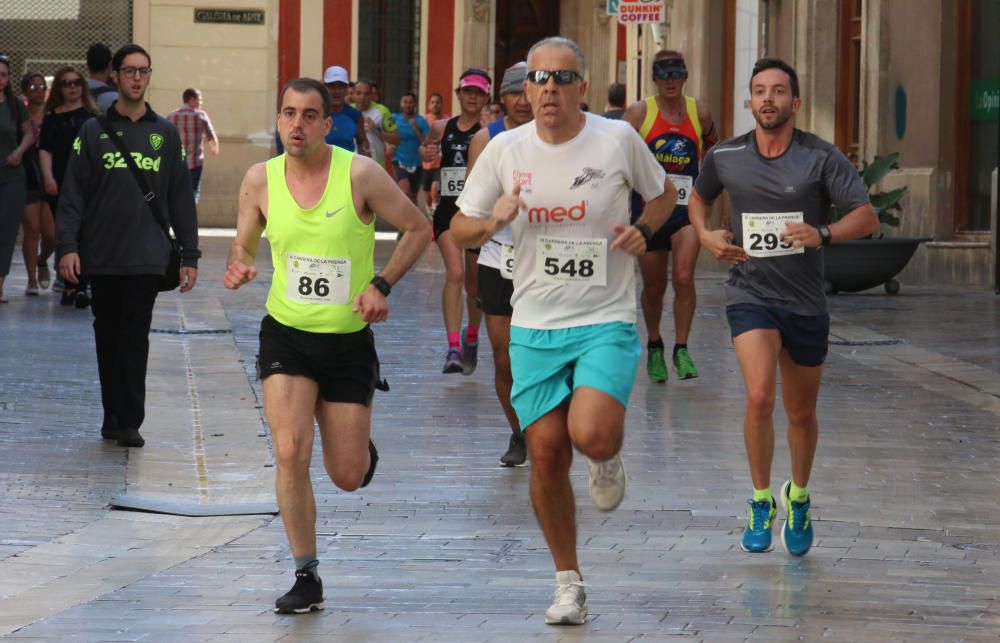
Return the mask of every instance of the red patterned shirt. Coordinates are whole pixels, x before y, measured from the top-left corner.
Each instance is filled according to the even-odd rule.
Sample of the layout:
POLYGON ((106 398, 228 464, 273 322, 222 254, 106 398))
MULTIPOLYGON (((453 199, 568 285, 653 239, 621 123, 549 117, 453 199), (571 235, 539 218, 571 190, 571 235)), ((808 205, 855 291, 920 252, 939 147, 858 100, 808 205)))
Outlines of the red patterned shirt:
POLYGON ((184 106, 169 113, 166 118, 175 126, 179 133, 186 153, 187 164, 190 169, 201 166, 203 161, 204 155, 203 143, 204 139, 217 140, 212 124, 206 112, 186 106, 184 106))

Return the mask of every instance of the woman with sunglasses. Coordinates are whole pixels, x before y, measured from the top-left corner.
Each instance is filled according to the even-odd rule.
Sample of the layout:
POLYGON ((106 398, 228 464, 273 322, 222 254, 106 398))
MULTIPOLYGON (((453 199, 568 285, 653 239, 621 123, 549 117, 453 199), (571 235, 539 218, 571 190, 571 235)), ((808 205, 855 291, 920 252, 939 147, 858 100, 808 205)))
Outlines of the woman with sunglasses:
POLYGON ((42 123, 44 118, 47 89, 46 78, 39 72, 28 72, 21 79, 21 91, 25 98, 34 143, 26 152, 23 159, 26 181, 26 199, 22 222, 23 229, 22 252, 28 279, 28 284, 25 292, 26 296, 38 296, 39 290, 49 288, 51 277, 47 262, 54 250, 54 220, 46 198, 40 164, 38 145, 42 123))
POLYGON ((3 295, 3 285, 10 268, 19 225, 22 219, 26 193, 25 177, 22 161, 23 155, 33 142, 27 109, 16 97, 10 85, 10 58, 0 54, 0 160, 0 254, 0 304, 9 302, 3 295))
MULTIPOLYGON (((73 66, 66 66, 57 70, 53 83, 53 87, 46 104, 40 139, 40 157, 45 191, 50 197, 50 206, 53 213, 57 211, 59 191, 68 165, 74 142, 83 123, 99 113, 83 75, 73 66)), ((86 282, 82 280, 78 285, 71 287, 65 285, 60 303, 64 305, 74 305, 78 308, 85 308, 91 303, 86 291, 86 282)))

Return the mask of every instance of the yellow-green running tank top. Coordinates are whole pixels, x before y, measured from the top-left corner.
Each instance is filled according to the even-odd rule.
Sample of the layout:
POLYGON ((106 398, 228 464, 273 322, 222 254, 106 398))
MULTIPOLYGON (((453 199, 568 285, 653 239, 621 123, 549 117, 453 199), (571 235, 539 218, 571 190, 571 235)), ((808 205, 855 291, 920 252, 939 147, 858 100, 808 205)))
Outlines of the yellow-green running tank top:
POLYGON ((369 284, 374 274, 374 221, 368 224, 362 222, 355 211, 350 176, 353 153, 331 146, 332 155, 328 180, 323 196, 315 206, 304 210, 291 195, 285 179, 285 154, 267 160, 268 211, 265 230, 271 248, 273 276, 266 304, 267 312, 281 324, 305 331, 320 333, 349 333, 359 331, 367 325, 352 309, 352 302, 369 284))

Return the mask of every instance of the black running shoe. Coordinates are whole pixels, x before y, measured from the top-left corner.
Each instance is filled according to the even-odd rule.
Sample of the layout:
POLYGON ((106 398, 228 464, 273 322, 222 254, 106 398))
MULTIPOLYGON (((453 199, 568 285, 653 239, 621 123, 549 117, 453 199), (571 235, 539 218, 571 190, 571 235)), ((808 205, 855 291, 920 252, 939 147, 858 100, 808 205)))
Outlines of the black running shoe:
POLYGON ((145 441, 137 429, 133 428, 126 428, 124 429, 119 429, 117 437, 117 445, 125 447, 144 447, 145 441))
POLYGON ((295 571, 296 582, 290 590, 276 601, 275 612, 283 614, 302 614, 324 609, 325 605, 321 580, 310 571, 304 569, 295 571))
POLYGON ((527 457, 525 439, 523 433, 519 432, 511 435, 507 452, 501 457, 499 462, 501 466, 508 467, 519 467, 525 465, 527 457))
POLYGON ((361 485, 362 488, 366 487, 371 481, 374 475, 379 458, 377 450, 372 440, 370 438, 369 443, 370 465, 361 485))
POLYGON ((83 309, 90 306, 91 300, 90 296, 83 290, 80 290, 75 293, 74 304, 75 308, 79 309, 83 309))
POLYGON ((104 440, 117 440, 119 431, 118 430, 117 423, 113 415, 104 421, 101 428, 101 435, 104 440))

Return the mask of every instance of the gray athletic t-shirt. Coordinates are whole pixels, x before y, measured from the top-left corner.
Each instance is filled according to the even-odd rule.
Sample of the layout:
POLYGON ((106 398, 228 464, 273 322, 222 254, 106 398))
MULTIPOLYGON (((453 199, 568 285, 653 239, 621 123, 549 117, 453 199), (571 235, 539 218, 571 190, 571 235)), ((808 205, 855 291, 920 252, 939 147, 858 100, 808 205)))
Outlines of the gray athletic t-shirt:
MULTIPOLYGON (((801 213, 804 222, 815 226, 827 222, 831 202, 846 213, 870 202, 857 170, 835 146, 810 133, 795 129, 790 147, 781 155, 773 158, 763 157, 757 150, 753 131, 717 144, 707 154, 694 187, 700 197, 713 201, 725 188, 730 194, 730 222, 736 244, 746 248, 743 237, 743 213, 801 213)), ((800 315, 822 315, 827 311, 824 289, 822 249, 806 248, 803 253, 763 258, 753 257, 731 268, 726 290, 728 304, 749 303, 782 309, 800 315)))

